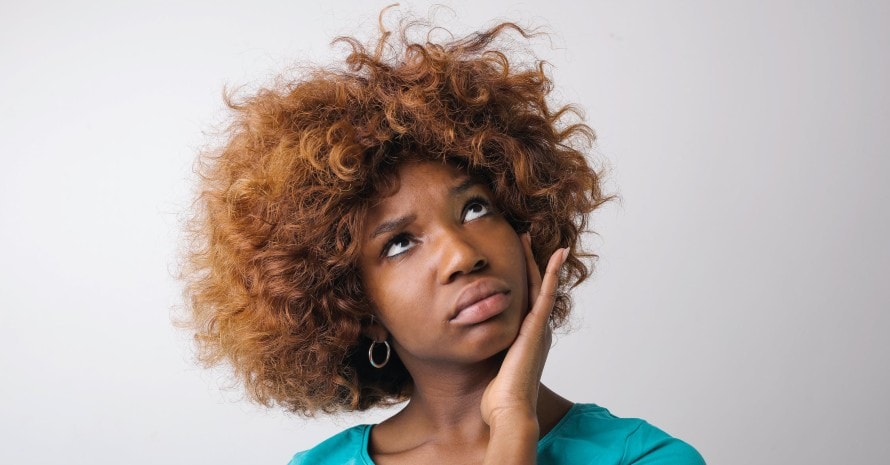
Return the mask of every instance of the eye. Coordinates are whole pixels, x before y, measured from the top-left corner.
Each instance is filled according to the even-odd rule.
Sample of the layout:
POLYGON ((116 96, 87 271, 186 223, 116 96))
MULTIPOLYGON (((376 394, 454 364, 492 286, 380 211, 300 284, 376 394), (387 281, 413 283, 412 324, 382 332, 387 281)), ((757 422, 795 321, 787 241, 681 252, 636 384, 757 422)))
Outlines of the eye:
POLYGON ((389 258, 395 257, 408 251, 414 245, 414 241, 404 234, 400 234, 388 241, 384 247, 383 252, 384 257, 389 258))
POLYGON ((467 222, 474 220, 487 215, 492 211, 491 207, 488 201, 481 197, 474 197, 468 201, 464 211, 464 221, 467 222))

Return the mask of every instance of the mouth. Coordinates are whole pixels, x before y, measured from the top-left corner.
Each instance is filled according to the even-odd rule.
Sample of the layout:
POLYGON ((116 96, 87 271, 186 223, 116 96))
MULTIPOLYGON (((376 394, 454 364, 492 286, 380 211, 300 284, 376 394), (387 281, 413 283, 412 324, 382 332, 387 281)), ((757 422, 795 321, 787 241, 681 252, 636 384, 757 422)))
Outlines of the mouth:
POLYGON ((493 280, 486 279, 477 281, 467 286, 460 292, 455 309, 448 322, 464 325, 472 325, 486 321, 502 313, 509 307, 510 299, 510 290, 505 286, 493 280))

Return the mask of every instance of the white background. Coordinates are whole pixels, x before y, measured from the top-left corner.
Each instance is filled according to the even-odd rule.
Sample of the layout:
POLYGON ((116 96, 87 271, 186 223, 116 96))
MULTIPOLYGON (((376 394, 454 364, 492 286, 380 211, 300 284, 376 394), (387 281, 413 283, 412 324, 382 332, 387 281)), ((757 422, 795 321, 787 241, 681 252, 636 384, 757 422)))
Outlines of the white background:
MULTIPOLYGON (((596 154, 608 160, 611 185, 623 198, 595 217, 593 244, 602 257, 594 278, 576 291, 575 332, 558 338, 544 380, 571 400, 600 403, 620 416, 639 416, 694 444, 712 464, 780 464, 886 463, 890 454, 889 362, 890 189, 887 185, 890 138, 890 5, 886 2, 694 2, 454 2, 437 16, 456 33, 478 29, 497 17, 547 27, 553 42, 537 41, 538 53, 551 63, 559 101, 581 103, 600 138, 596 154)), ((355 422, 377 421, 386 414, 308 421, 243 403, 237 390, 224 391, 225 373, 204 371, 193 364, 189 336, 170 325, 171 312, 180 302, 180 286, 175 280, 180 223, 189 204, 192 160, 225 116, 221 98, 223 85, 256 87, 298 60, 329 61, 345 52, 327 45, 338 34, 372 35, 381 2, 4 2, 0 8, 0 444, 0 464, 148 464, 165 463, 283 464, 296 452, 355 422)), ((426 16, 427 3, 403 4, 426 16)))

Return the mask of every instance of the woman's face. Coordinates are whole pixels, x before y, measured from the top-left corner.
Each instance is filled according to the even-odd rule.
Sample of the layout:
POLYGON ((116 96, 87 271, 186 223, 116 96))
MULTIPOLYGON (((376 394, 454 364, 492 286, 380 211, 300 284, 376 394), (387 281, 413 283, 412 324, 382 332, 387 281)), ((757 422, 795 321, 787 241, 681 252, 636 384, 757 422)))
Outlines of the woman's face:
POLYGON ((383 198, 370 210, 362 236, 360 268, 365 289, 374 305, 383 330, 376 338, 389 336, 394 349, 409 368, 414 364, 470 363, 485 360, 506 349, 513 341, 528 307, 526 266, 521 242, 518 235, 500 213, 495 210, 492 194, 480 181, 447 164, 432 162, 417 162, 403 165, 398 172, 399 189, 393 196, 383 198))

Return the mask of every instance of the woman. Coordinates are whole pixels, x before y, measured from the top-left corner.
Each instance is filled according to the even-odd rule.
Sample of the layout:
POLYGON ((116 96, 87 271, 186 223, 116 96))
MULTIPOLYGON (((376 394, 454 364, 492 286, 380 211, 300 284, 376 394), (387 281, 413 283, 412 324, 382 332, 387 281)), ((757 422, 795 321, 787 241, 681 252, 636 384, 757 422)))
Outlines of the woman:
POLYGON ((575 113, 570 106, 551 111, 546 100, 552 84, 540 65, 518 68, 496 44, 501 35, 513 31, 528 39, 529 33, 511 22, 443 44, 410 41, 411 32, 428 25, 416 21, 401 25, 397 39, 385 30, 371 51, 352 38, 338 38, 352 48, 344 69, 325 68, 234 103, 236 118, 223 148, 205 157, 189 277, 190 317, 205 362, 230 362, 255 400, 309 416, 407 402, 402 410, 381 424, 356 426, 293 458, 292 464, 511 463, 703 463, 696 450, 639 419, 618 419, 594 404, 573 404, 539 383, 550 344, 550 331, 564 322, 571 306, 567 291, 590 274, 579 241, 589 213, 608 200, 581 150, 594 137, 587 125, 562 122, 575 113))

